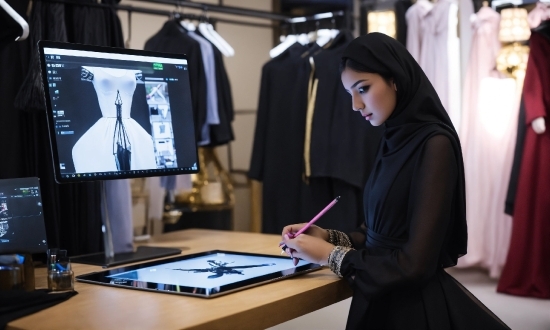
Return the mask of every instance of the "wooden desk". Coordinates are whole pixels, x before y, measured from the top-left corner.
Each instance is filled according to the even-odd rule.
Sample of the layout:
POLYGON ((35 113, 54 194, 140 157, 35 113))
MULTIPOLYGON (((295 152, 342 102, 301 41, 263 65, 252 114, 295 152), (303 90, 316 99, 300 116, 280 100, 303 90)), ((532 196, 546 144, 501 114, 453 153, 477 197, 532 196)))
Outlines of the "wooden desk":
MULTIPOLYGON (((328 268, 307 274, 209 299, 110 287, 76 282, 75 289, 80 293, 63 303, 9 323, 6 329, 184 329, 264 329, 338 302, 351 296, 351 290, 345 281, 339 280, 328 268)), ((274 235, 193 229, 169 233, 147 244, 157 246, 183 248, 182 255, 218 249, 269 254, 277 255, 280 236, 274 235)), ((76 275, 102 270, 99 266, 72 264, 76 275)), ((36 284, 37 288, 46 286, 45 268, 37 269, 36 284)))

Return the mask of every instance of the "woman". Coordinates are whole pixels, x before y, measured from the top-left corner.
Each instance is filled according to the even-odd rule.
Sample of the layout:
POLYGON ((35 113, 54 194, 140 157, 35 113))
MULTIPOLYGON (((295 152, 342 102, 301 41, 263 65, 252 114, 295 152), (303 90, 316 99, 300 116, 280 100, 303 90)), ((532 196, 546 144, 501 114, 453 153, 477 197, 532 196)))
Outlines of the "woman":
POLYGON ((282 230, 283 242, 289 248, 285 251, 293 257, 328 265, 335 273, 348 281, 354 292, 347 323, 347 329, 507 329, 503 323, 461 285, 445 272, 444 268, 456 265, 457 259, 466 253, 467 235, 465 213, 464 173, 460 142, 451 122, 434 89, 417 63, 403 46, 393 39, 381 33, 372 33, 355 39, 344 52, 341 68, 341 78, 345 89, 351 94, 353 110, 358 112, 374 126, 385 124, 385 130, 374 167, 366 184, 364 195, 365 222, 360 228, 349 234, 313 226, 304 234, 290 240, 288 234, 296 232, 305 224, 289 225, 282 230))

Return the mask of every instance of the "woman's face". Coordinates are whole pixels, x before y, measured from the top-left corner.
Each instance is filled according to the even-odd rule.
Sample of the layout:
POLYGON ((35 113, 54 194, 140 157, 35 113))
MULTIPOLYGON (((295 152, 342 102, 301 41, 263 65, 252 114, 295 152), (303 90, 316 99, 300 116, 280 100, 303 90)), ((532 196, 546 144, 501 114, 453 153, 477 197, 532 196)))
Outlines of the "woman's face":
POLYGON ((397 96, 395 84, 392 81, 388 82, 380 75, 375 73, 359 72, 346 68, 341 75, 342 82, 345 89, 352 96, 352 109, 355 111, 360 111, 361 115, 374 126, 378 126, 382 124, 388 119, 395 109, 397 96))

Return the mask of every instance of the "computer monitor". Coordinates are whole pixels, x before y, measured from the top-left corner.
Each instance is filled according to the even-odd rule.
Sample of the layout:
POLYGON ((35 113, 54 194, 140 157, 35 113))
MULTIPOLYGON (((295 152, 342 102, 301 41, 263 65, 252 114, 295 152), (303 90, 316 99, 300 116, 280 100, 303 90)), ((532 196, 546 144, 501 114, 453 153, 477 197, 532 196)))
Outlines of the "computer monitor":
POLYGON ((42 76, 46 99, 49 130, 53 156, 56 181, 60 183, 196 173, 199 171, 187 57, 183 55, 45 41, 39 41, 42 76))
MULTIPOLYGON (((188 68, 187 56, 183 55, 45 41, 39 41, 38 46, 40 55, 41 75, 45 93, 48 124, 54 164, 55 179, 59 183, 90 181, 197 173, 199 169, 197 147, 189 77, 189 70, 198 68, 188 68)), ((140 247, 135 251, 113 252, 109 211, 104 207, 103 220, 105 253, 85 255, 70 260, 77 262, 109 266, 181 253, 181 249, 158 247, 140 247)), ((102 199, 106 198, 105 187, 103 183, 102 199)))
POLYGON ((39 179, 35 177, 29 178, 5 179, 0 180, 0 255, 4 254, 21 253, 45 253, 48 247, 47 242, 40 188, 39 179))

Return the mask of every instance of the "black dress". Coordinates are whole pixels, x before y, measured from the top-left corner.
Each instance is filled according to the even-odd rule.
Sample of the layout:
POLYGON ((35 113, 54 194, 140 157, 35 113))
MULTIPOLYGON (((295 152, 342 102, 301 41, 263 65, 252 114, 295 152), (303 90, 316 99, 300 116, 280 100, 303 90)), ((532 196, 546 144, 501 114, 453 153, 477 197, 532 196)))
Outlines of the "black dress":
MULTIPOLYGON (((446 238, 452 212, 455 206, 452 202, 458 175, 457 163, 447 133, 435 127, 426 129, 424 141, 401 169, 386 198, 391 201, 392 208, 377 209, 373 206, 381 189, 376 187, 376 182, 370 180, 366 186, 364 198, 366 225, 350 235, 356 251, 348 252, 342 263, 341 272, 351 282, 354 292, 347 325, 349 329, 507 329, 504 324, 458 282, 447 273, 439 262, 441 250, 446 238)), ((379 158, 372 178, 381 178, 387 176, 383 163, 392 160, 379 158)))
POLYGON ((262 69, 259 103, 251 161, 248 174, 250 178, 263 182, 262 207, 262 231, 266 233, 280 233, 282 228, 289 223, 305 221, 295 212, 301 209, 302 204, 301 200, 302 190, 306 188, 302 180, 304 140, 306 120, 307 93, 310 68, 308 59, 300 56, 308 49, 297 42, 280 55, 265 64, 262 69))
POLYGON ((343 57, 359 63, 372 72, 391 77, 396 89, 396 106, 385 124, 385 129, 375 164, 365 187, 364 196, 365 223, 349 235, 354 248, 341 255, 340 273, 352 286, 354 293, 347 324, 348 329, 505 329, 509 328, 445 271, 445 267, 455 266, 458 258, 466 253, 467 239, 464 172, 460 140, 435 90, 420 67, 403 45, 384 34, 372 33, 353 40, 344 52, 343 57))
POLYGON ((362 189, 374 160, 382 132, 363 121, 357 121, 360 117, 351 111, 351 102, 341 83, 338 67, 343 50, 352 39, 351 33, 342 30, 326 50, 315 44, 306 47, 296 43, 280 55, 265 64, 262 70, 261 88, 252 156, 248 177, 263 182, 262 232, 279 234, 283 227, 291 223, 307 222, 337 196, 341 196, 340 202, 317 222, 318 226, 350 232, 362 222, 362 189), (306 140, 308 103, 314 101, 310 140, 310 177, 305 177, 304 145, 306 140), (318 79, 315 99, 309 89, 310 80, 318 79))

